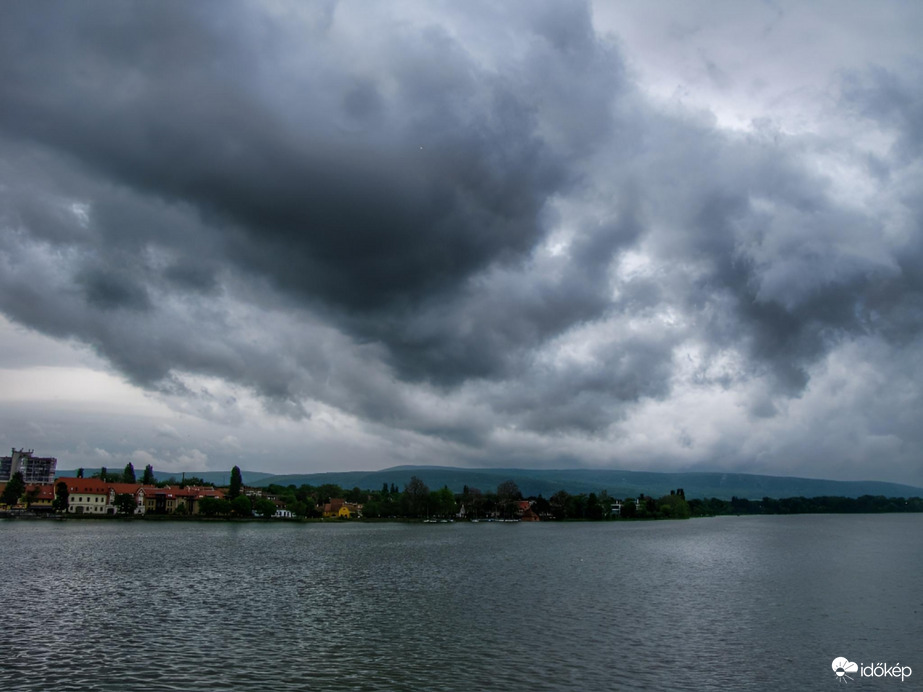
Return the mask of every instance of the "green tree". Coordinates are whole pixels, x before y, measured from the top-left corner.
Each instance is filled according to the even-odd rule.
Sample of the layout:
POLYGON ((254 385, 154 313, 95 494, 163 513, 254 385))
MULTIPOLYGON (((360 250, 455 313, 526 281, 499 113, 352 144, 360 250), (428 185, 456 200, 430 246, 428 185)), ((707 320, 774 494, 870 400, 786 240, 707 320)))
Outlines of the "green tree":
POLYGON ((136 483, 136 477, 133 465, 130 461, 125 467, 122 476, 122 482, 127 483, 136 483))
POLYGON ((405 513, 410 516, 422 516, 428 512, 429 489, 423 481, 416 476, 412 476, 410 480, 405 486, 404 493, 404 500, 406 507, 405 513))
POLYGON ((497 488, 497 495, 498 503, 504 516, 512 517, 515 503, 523 497, 518 486, 513 480, 508 480, 499 484, 497 488))
POLYGON ((16 472, 8 483, 0 496, 0 504, 4 504, 12 507, 18 503, 25 491, 25 485, 22 472, 16 472))
POLYGON ((245 495, 239 495, 230 502, 231 511, 235 516, 244 517, 252 516, 252 506, 250 498, 245 495))
POLYGON ((566 491, 560 490, 553 494, 550 499, 551 511, 556 519, 563 519, 567 518, 567 507, 570 496, 566 491))
POLYGON ((688 518, 692 515, 689 506, 684 497, 672 491, 671 494, 660 498, 657 502, 657 508, 661 516, 665 518, 684 519, 688 518))
POLYGON ((586 508, 586 515, 588 519, 595 520, 599 520, 603 519, 603 514, 604 510, 596 494, 594 493, 590 493, 587 499, 586 508))
POLYGON ((235 465, 231 471, 229 490, 227 494, 228 499, 233 500, 240 496, 243 483, 242 482, 242 476, 239 467, 235 465))
POLYGON ((93 474, 92 478, 97 478, 105 482, 118 482, 122 481, 122 475, 115 473, 109 473, 106 467, 101 467, 100 471, 95 474, 93 474))
POLYGON ((27 509, 30 509, 32 504, 37 500, 40 492, 38 486, 34 486, 26 490, 24 497, 25 502, 27 509))
POLYGON ((199 500, 199 513, 204 516, 214 516, 217 512, 217 498, 205 497, 199 500))
POLYGON ((147 485, 155 485, 156 479, 153 470, 152 465, 148 464, 145 468, 142 479, 142 484, 147 485))
POLYGON ((541 517, 545 517, 552 512, 551 503, 540 494, 539 494, 537 498, 536 497, 532 507, 533 511, 541 517))
POLYGON ((588 498, 586 494, 581 493, 577 495, 572 495, 568 497, 566 507, 566 517, 572 519, 586 519, 588 498))
POLYGON ((513 480, 508 480, 499 484, 497 490, 497 495, 500 500, 520 500, 522 495, 518 486, 513 480))
POLYGON ((84 469, 81 467, 77 469, 76 477, 81 479, 84 478, 84 469))
POLYGON ((466 515, 469 517, 478 518, 483 516, 485 505, 485 498, 483 493, 480 489, 468 487, 467 492, 468 499, 466 502, 466 515))
POLYGON ((257 513, 264 518, 269 518, 273 517, 276 511, 276 505, 270 500, 266 498, 260 498, 255 504, 254 508, 257 513))
POLYGON ((129 515, 134 513, 137 507, 137 503, 135 497, 129 493, 121 493, 116 496, 115 501, 115 506, 119 514, 129 515))
POLYGON ((442 489, 436 492, 435 503, 436 501, 435 510, 438 515, 445 517, 452 517, 456 512, 456 504, 454 495, 448 487, 444 486, 442 489))
POLYGON ((319 504, 324 504, 328 502, 333 498, 344 498, 345 493, 342 487, 336 484, 323 484, 317 488, 317 499, 319 504))
POLYGON ((189 486, 198 487, 214 487, 214 484, 204 480, 203 478, 195 476, 189 476, 182 479, 179 486, 184 488, 189 486))
POLYGON ((205 516, 228 515, 231 511, 231 506, 228 500, 221 498, 204 497, 199 502, 199 512, 205 516))
POLYGON ((365 518, 380 518, 382 515, 382 510, 383 502, 377 499, 373 499, 366 502, 363 506, 362 513, 365 518))
POLYGON ((64 481, 60 481, 55 485, 56 492, 56 496, 53 502, 53 508, 57 511, 67 512, 69 500, 69 493, 67 485, 64 481))

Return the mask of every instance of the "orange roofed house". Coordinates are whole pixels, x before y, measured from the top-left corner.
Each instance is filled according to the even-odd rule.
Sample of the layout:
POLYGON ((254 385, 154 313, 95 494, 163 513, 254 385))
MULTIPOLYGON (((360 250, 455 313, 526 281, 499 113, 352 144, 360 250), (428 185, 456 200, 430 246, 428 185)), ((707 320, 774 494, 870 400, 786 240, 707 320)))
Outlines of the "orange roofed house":
POLYGON ((521 521, 529 521, 536 522, 541 520, 532 508, 533 502, 528 500, 523 500, 518 502, 518 514, 521 521))
MULTIPOLYGON (((54 491, 54 486, 43 484, 32 484, 26 485, 23 494, 12 507, 18 508, 25 506, 33 512, 38 511, 44 512, 53 510, 53 502, 55 498, 54 491)), ((5 490, 7 483, 0 482, 0 495, 5 490)), ((6 509, 13 509, 10 506, 6 509)))
POLYGON ((225 496, 221 491, 210 487, 188 486, 184 488, 167 486, 162 488, 154 486, 144 486, 145 493, 144 498, 145 510, 150 513, 163 514, 183 513, 188 514, 199 514, 200 502, 203 498, 221 499, 225 496))
POLYGON ((362 506, 354 503, 347 503, 343 498, 331 498, 330 502, 324 505, 323 513, 323 517, 348 518, 358 517, 362 506))
POLYGON ((135 503, 134 514, 142 515, 147 513, 160 514, 171 514, 177 511, 188 514, 197 514, 199 510, 199 501, 205 497, 223 498, 223 493, 215 488, 188 486, 184 488, 167 486, 162 488, 134 483, 109 483, 98 479, 60 478, 55 485, 56 489, 62 484, 66 485, 68 494, 68 514, 117 514, 116 498, 120 495, 127 494, 133 496, 135 503))
POLYGON ((57 489, 62 483, 67 486, 68 500, 67 512, 73 514, 109 514, 114 513, 114 508, 110 511, 109 497, 111 484, 101 480, 92 478, 87 479, 81 478, 59 478, 55 485, 57 489))

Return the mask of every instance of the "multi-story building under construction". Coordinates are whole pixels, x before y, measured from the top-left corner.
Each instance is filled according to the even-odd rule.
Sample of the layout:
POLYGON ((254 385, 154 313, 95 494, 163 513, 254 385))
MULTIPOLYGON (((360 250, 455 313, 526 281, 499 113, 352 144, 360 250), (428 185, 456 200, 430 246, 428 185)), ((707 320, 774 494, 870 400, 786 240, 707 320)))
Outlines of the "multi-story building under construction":
POLYGON ((13 447, 11 456, 0 457, 0 482, 7 482, 18 472, 22 472, 24 483, 29 484, 54 484, 57 459, 52 457, 43 458, 33 456, 34 450, 17 450, 13 447))

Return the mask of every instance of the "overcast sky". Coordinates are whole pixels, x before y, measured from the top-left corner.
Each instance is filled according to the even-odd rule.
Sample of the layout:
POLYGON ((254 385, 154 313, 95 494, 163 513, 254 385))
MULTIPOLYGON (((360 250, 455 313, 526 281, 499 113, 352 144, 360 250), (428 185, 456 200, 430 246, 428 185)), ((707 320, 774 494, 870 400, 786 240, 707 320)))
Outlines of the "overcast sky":
POLYGON ((372 469, 402 464, 730 471, 923 483, 923 2, 751 2, 353 1, 7 2, 0 13, 0 441, 58 457, 61 467, 151 465, 160 470, 322 471, 372 469))

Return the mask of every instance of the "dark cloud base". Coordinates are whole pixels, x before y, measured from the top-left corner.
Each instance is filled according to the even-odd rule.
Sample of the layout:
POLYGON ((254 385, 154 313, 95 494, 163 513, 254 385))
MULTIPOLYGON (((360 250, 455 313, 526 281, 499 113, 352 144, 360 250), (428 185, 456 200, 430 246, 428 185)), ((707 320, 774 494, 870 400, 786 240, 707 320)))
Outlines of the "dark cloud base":
POLYGON ((751 405, 754 421, 775 417, 772 397, 798 399, 831 352, 868 337, 900 350, 919 342, 923 300, 918 80, 876 69, 844 79, 840 111, 894 133, 894 147, 886 158, 841 145, 900 210, 901 233, 890 232, 876 210, 846 203, 810 159, 829 143, 767 131, 734 135, 686 113, 662 112, 636 88, 614 43, 595 34, 589 8, 579 3, 518 3, 455 17, 456 26, 383 19, 379 31, 360 44, 344 29, 349 5, 275 16, 247 3, 87 3, 59 6, 8 1, 0 9, 0 175, 0 309, 12 319, 49 335, 88 343, 134 383, 153 390, 194 396, 184 377, 212 377, 253 390, 272 414, 305 420, 318 401, 373 424, 482 449, 498 429, 601 439, 640 402, 666 400, 676 392, 678 360, 691 342, 706 361, 691 384, 729 388, 759 380, 767 387, 751 405), (714 375, 707 361, 737 353, 737 369, 714 375), (432 405, 439 397, 466 402, 451 412, 432 405))

